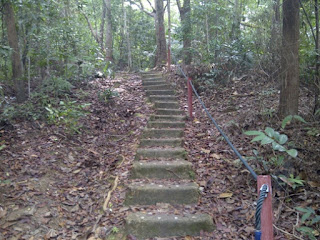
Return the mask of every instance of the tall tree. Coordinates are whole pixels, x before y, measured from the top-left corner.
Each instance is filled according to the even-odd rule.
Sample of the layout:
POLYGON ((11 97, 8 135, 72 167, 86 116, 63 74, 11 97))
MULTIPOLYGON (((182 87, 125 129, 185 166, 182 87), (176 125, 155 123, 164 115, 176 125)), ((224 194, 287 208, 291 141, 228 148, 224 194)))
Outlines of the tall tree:
POLYGON ((18 102, 22 102, 26 100, 26 94, 24 86, 23 78, 23 74, 21 60, 20 55, 19 40, 16 27, 16 24, 14 11, 12 5, 10 1, 4 1, 3 9, 4 11, 4 21, 7 29, 7 33, 9 45, 12 50, 12 56, 11 54, 12 62, 12 76, 16 94, 16 97, 18 102))
POLYGON ((191 45, 191 35, 192 31, 191 16, 191 11, 190 0, 184 0, 183 5, 182 5, 180 0, 176 0, 177 2, 178 8, 179 10, 182 27, 183 43, 184 63, 187 65, 191 64, 192 60, 191 45))
POLYGON ((111 5, 111 0, 105 0, 106 10, 107 19, 106 32, 106 46, 105 44, 106 50, 106 60, 109 61, 113 61, 113 44, 112 27, 112 22, 111 5))
POLYGON ((156 42, 157 46, 155 64, 157 66, 161 65, 166 63, 167 58, 166 47, 165 31, 164 24, 164 11, 163 0, 155 0, 155 7, 153 7, 150 1, 151 0, 147 0, 152 10, 151 12, 150 12, 145 9, 143 4, 141 0, 139 0, 136 2, 132 0, 128 0, 130 3, 136 5, 138 8, 149 16, 153 17, 155 22, 156 38, 156 42))
MULTIPOLYGON (((278 67, 280 63, 280 54, 279 54, 281 46, 281 25, 280 18, 281 20, 280 11, 280 0, 273 0, 272 6, 273 6, 272 16, 271 31, 271 36, 269 46, 269 50, 271 54, 272 62, 274 67, 278 69, 278 67)), ((275 77, 274 75, 275 79, 279 73, 277 70, 273 70, 275 77)))
POLYGON ((155 0, 155 4, 156 14, 155 20, 156 24, 155 23, 156 31, 157 48, 156 55, 156 66, 158 66, 166 63, 167 59, 167 53, 165 33, 164 20, 164 11, 163 0, 155 0))
POLYGON ((319 51, 319 9, 318 0, 314 0, 315 12, 316 29, 315 34, 315 44, 316 60, 315 58, 316 64, 315 83, 315 97, 314 112, 316 112, 319 108, 320 110, 320 78, 320 70, 319 51))
POLYGON ((280 97, 279 112, 282 117, 289 115, 293 115, 298 113, 299 93, 299 60, 298 56, 299 46, 299 10, 300 8, 299 1, 295 0, 283 0, 283 34, 282 45, 281 68, 281 80, 280 97))
POLYGON ((234 40, 238 39, 240 35, 241 31, 240 30, 241 18, 242 6, 242 2, 238 2, 241 0, 235 0, 234 5, 233 19, 232 26, 230 34, 231 39, 234 40))

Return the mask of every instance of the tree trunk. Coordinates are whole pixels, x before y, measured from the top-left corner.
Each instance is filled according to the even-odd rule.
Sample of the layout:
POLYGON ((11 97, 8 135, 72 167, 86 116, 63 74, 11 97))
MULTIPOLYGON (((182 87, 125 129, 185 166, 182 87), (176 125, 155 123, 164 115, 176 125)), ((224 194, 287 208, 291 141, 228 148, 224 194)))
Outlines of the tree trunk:
POLYGON ((314 114, 319 108, 320 110, 320 101, 319 97, 320 91, 319 68, 320 70, 319 53, 319 15, 318 0, 315 0, 315 13, 316 27, 316 31, 315 33, 316 37, 315 44, 316 60, 315 58, 316 64, 315 83, 315 97, 314 110, 314 114))
POLYGON ((105 43, 106 49, 106 60, 109 61, 113 61, 113 45, 112 28, 112 22, 111 5, 111 0, 105 0, 105 2, 107 10, 107 17, 106 34, 106 45, 105 43))
POLYGON ((156 9, 155 21, 156 33, 157 46, 156 57, 156 66, 164 65, 167 61, 166 42, 165 34, 164 21, 164 15, 163 0, 156 0, 156 9))
POLYGON ((281 117, 298 114, 299 92, 299 59, 298 55, 299 45, 299 10, 300 8, 299 1, 295 0, 283 0, 283 34, 282 45, 281 68, 281 79, 280 94, 279 113, 281 117))
POLYGON ((242 4, 239 3, 240 0, 235 0, 234 5, 234 10, 233 21, 231 30, 230 37, 232 40, 236 40, 239 39, 240 33, 241 14, 242 10, 242 4))
POLYGON ((132 70, 132 56, 131 49, 130 34, 127 24, 127 14, 126 9, 123 5, 124 19, 124 34, 126 38, 127 48, 128 54, 127 52, 128 56, 128 65, 129 71, 132 70))
POLYGON ((19 42, 16 26, 15 17, 13 9, 10 1, 5 1, 3 8, 4 12, 4 21, 7 28, 7 32, 8 40, 10 48, 12 48, 12 74, 15 90, 17 101, 21 103, 22 102, 26 100, 26 93, 25 91, 22 73, 22 67, 20 55, 19 42))
POLYGON ((181 4, 179 0, 177 0, 177 4, 179 9, 181 22, 182 26, 183 42, 183 49, 184 63, 187 65, 191 64, 192 60, 191 45, 191 35, 192 31, 191 18, 191 13, 190 0, 184 0, 183 6, 181 6, 181 4))
POLYGON ((102 7, 103 9, 101 18, 100 31, 100 48, 103 49, 104 49, 104 29, 106 14, 107 10, 105 1, 103 0, 102 1, 102 7))
POLYGON ((273 10, 272 17, 271 36, 269 46, 269 50, 271 54, 272 64, 273 68, 277 68, 275 69, 271 69, 272 72, 274 72, 273 77, 275 79, 279 78, 278 77, 279 72, 277 71, 276 70, 280 64, 280 54, 279 54, 281 46, 281 34, 280 13, 280 0, 273 0, 273 10))

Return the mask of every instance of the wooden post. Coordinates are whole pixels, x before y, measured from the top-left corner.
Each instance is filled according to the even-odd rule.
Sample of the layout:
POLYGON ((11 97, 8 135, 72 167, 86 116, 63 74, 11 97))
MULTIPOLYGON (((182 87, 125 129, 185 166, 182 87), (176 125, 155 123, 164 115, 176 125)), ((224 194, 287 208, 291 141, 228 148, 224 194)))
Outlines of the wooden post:
POLYGON ((187 82, 188 92, 188 110, 190 119, 194 118, 193 117, 192 112, 193 109, 192 108, 192 89, 191 82, 191 78, 189 77, 187 82))
POLYGON ((271 176, 259 175, 257 179, 258 197, 260 194, 260 189, 262 185, 267 184, 269 189, 269 191, 267 195, 267 197, 264 201, 262 208, 261 215, 261 231, 262 233, 261 240, 272 240, 274 239, 273 228, 273 222, 272 201, 272 191, 271 180, 271 176))

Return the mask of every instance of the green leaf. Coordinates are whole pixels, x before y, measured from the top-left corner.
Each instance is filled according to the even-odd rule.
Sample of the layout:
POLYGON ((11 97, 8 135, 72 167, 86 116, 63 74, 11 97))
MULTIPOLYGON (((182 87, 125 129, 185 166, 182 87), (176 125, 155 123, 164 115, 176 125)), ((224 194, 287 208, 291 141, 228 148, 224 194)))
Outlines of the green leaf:
POLYGON ((304 222, 310 217, 312 212, 307 212, 302 216, 301 221, 302 223, 306 223, 304 222))
POLYGON ((306 212, 310 212, 309 208, 296 207, 297 210, 301 212, 308 213, 306 212))
POLYGON ((273 137, 275 132, 274 129, 273 129, 269 127, 268 126, 265 130, 265 131, 269 137, 273 137))
POLYGON ((296 156, 297 158, 298 152, 296 149, 292 149, 285 151, 291 156, 295 158, 296 156))
POLYGON ((281 127, 283 130, 288 123, 289 125, 293 117, 292 115, 289 115, 283 119, 281 126, 281 127))
POLYGON ((283 134, 281 134, 279 138, 279 143, 282 144, 286 143, 288 139, 287 135, 283 134))
POLYGON ((274 142, 274 140, 266 136, 265 137, 261 142, 262 145, 268 144, 274 142))
POLYGON ((318 214, 316 217, 312 219, 311 225, 315 224, 316 223, 320 222, 320 217, 318 214))
POLYGON ((262 135, 257 136, 253 139, 250 141, 253 142, 260 141, 264 139, 266 136, 265 134, 260 134, 262 135))
POLYGON ((272 145, 273 149, 278 151, 282 152, 286 151, 286 148, 279 144, 275 142, 272 142, 272 145))
POLYGON ((301 122, 306 123, 307 123, 302 117, 298 115, 294 115, 293 118, 301 122))
POLYGON ((259 131, 247 131, 243 133, 250 136, 259 135, 263 134, 264 136, 264 133, 259 131))
POLYGON ((313 229, 308 227, 302 226, 304 227, 300 227, 296 229, 299 231, 305 233, 311 233, 312 235, 313 229))
POLYGON ((279 142, 280 137, 280 133, 276 131, 274 132, 274 136, 273 136, 275 140, 279 142))

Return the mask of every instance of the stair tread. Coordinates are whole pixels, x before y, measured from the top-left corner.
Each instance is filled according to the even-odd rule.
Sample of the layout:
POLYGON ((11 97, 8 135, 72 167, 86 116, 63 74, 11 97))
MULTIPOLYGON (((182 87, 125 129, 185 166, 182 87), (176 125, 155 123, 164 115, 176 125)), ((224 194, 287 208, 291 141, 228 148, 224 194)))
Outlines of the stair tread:
POLYGON ((195 236, 199 235, 201 231, 210 232, 214 230, 213 221, 210 215, 206 214, 183 214, 179 215, 175 214, 163 213, 150 214, 146 213, 129 213, 126 219, 126 225, 129 233, 136 237, 138 239, 143 239, 155 237, 176 237, 189 235, 190 236, 195 236))

